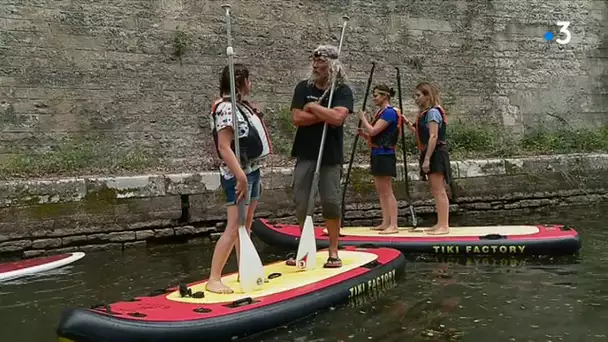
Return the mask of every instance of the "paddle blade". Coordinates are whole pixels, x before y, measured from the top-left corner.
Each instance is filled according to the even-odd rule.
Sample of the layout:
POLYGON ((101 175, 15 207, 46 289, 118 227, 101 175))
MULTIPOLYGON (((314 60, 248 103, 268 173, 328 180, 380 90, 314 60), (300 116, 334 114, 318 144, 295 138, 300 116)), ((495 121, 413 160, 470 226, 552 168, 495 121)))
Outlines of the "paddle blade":
POLYGON ((303 227, 299 243, 296 259, 296 268, 304 270, 314 269, 316 266, 316 241, 314 231, 314 226, 313 221, 311 216, 307 216, 303 227))
POLYGON ((238 229, 240 253, 239 264, 239 281, 243 292, 250 292, 261 288, 264 283, 264 267, 252 241, 245 227, 241 225, 238 229))

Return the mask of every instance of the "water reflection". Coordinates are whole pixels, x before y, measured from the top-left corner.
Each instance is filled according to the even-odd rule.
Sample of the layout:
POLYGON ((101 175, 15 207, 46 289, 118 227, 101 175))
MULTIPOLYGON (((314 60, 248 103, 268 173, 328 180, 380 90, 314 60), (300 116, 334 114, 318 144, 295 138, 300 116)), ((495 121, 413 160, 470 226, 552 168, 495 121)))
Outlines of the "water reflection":
MULTIPOLYGON (((607 337, 608 307, 608 273, 607 259, 608 235, 605 231, 606 225, 599 215, 608 208, 585 208, 582 212, 569 209, 565 212, 550 211, 530 220, 561 222, 560 215, 577 224, 583 238, 581 255, 570 257, 524 258, 488 258, 419 256, 409 255, 405 276, 396 287, 387 292, 356 299, 344 307, 333 308, 285 327, 247 338, 242 341, 520 341, 605 341, 607 337)), ((199 243, 180 245, 157 246, 147 249, 134 249, 121 252, 102 252, 90 253, 76 264, 44 274, 5 283, 0 287, 0 323, 13 328, 3 333, 2 340, 33 342, 54 341, 54 330, 62 308, 69 306, 87 306, 100 303, 107 303, 140 295, 180 282, 191 282, 208 276, 213 245, 199 243)), ((263 262, 279 260, 285 251, 265 245, 261 250, 263 262)), ((233 258, 226 267, 226 272, 237 270, 233 258)), ((530 223, 522 218, 509 223, 530 223)), ((485 222, 470 222, 477 225, 485 222)))

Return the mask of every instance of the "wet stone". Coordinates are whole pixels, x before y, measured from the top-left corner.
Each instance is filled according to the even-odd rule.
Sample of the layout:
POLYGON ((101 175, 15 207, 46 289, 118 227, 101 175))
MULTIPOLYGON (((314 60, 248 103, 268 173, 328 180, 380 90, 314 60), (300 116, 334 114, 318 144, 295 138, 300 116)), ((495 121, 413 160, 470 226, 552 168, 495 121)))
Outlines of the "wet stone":
POLYGON ((37 249, 41 249, 56 248, 61 246, 62 242, 61 238, 55 238, 53 239, 44 239, 34 240, 32 244, 31 248, 37 249))
POLYGON ((32 241, 30 240, 14 240, 16 241, 11 241, 0 243, 0 253, 7 252, 14 252, 23 250, 32 246, 32 241))

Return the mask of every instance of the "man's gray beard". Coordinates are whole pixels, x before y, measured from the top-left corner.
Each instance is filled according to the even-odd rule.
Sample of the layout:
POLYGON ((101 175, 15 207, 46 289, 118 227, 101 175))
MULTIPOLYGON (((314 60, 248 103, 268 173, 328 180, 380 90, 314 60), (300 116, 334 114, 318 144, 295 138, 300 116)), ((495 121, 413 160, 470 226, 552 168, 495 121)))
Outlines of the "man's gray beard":
POLYGON ((321 77, 323 76, 314 73, 314 71, 311 71, 308 81, 309 84, 312 85, 316 84, 317 82, 322 80, 325 79, 327 83, 328 81, 329 83, 329 77, 330 75, 325 76, 327 77, 321 77))

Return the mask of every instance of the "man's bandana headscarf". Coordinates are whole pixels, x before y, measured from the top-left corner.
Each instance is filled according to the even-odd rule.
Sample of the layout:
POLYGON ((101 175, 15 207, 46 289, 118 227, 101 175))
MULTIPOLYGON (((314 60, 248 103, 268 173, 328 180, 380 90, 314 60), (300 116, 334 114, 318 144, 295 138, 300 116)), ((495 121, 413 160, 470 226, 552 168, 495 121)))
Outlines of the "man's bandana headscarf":
MULTIPOLYGON (((332 45, 319 45, 313 52, 312 57, 315 58, 319 58, 319 57, 327 59, 330 64, 329 67, 329 76, 331 81, 333 75, 336 75, 336 85, 343 84, 346 80, 346 75, 342 63, 338 59, 338 48, 332 45)), ((312 85, 315 81, 315 77, 312 71, 308 81, 312 85)))
POLYGON ((320 46, 316 48, 313 52, 313 57, 324 57, 332 59, 337 59, 338 57, 338 50, 335 46, 329 45, 320 45, 320 46))

